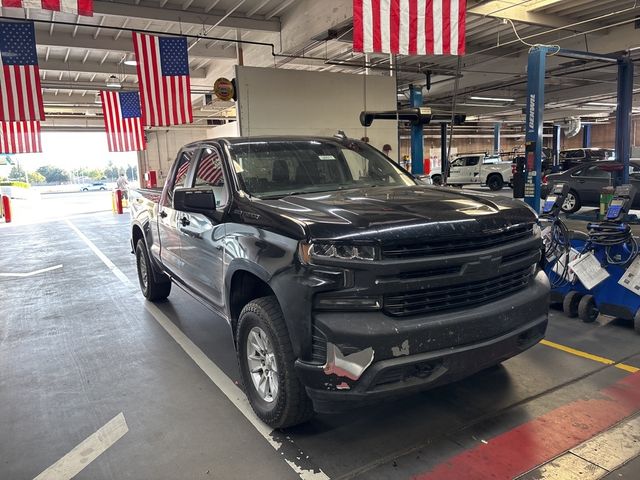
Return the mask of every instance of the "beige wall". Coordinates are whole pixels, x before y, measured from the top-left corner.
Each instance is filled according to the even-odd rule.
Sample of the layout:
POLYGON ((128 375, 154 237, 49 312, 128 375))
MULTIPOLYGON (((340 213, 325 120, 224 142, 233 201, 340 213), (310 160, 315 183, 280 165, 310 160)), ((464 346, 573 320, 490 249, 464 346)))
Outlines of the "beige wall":
POLYGON ((238 111, 241 135, 246 136, 271 135, 310 135, 331 136, 341 129, 349 136, 356 138, 368 136, 371 144, 379 149, 385 144, 391 144, 393 151, 397 151, 397 121, 376 121, 368 130, 361 126, 359 120, 360 112, 365 109, 372 110, 396 110, 396 96, 395 79, 390 77, 357 75, 323 72, 316 72, 250 67, 237 67, 236 76, 238 87, 238 111))

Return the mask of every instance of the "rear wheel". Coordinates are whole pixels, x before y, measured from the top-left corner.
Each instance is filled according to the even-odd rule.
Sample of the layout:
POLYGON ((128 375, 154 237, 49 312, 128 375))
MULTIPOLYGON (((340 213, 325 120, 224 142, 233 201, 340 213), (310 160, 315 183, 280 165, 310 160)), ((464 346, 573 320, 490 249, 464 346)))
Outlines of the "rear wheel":
POLYGON ((575 291, 571 291, 566 294, 563 301, 563 311, 566 316, 573 318, 578 315, 578 308, 582 295, 575 291))
POLYGON ((283 428, 302 423, 310 419, 313 414, 312 404, 294 370, 294 357, 289 336, 279 304, 273 295, 253 300, 244 307, 240 315, 237 331, 236 341, 240 368, 246 393, 253 409, 259 418, 273 428, 283 428))
POLYGON ((638 310, 635 315, 634 318, 634 328, 637 333, 640 334, 640 310, 638 310))
POLYGON ((166 299, 169 295, 171 290, 171 280, 163 274, 155 274, 162 279, 158 281, 154 275, 153 268, 144 242, 141 238, 137 243, 136 248, 136 261, 139 284, 142 292, 145 298, 150 301, 158 301, 166 299))
POLYGON ((431 178, 432 181, 434 185, 442 185, 442 176, 440 175, 433 175, 431 178))
POLYGON ((599 311, 595 303, 594 296, 587 294, 582 297, 578 305, 578 315, 581 320, 586 323, 591 323, 595 321, 599 315, 599 311))
POLYGON ((502 189, 504 185, 504 182, 501 176, 497 174, 493 174, 488 177, 487 182, 487 186, 493 191, 498 191, 502 189))
POLYGON ((581 203, 578 195, 575 190, 570 190, 565 198, 565 199, 561 208, 565 213, 573 213, 581 208, 581 203))

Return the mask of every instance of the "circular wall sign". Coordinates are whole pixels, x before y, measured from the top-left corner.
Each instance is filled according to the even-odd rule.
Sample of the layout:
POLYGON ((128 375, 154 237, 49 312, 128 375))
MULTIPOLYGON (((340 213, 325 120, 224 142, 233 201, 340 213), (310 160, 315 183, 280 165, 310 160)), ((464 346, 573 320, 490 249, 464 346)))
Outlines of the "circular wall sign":
POLYGON ((229 101, 233 99, 234 93, 234 87, 232 82, 226 78, 222 77, 215 81, 214 86, 214 93, 219 99, 225 101, 229 101))

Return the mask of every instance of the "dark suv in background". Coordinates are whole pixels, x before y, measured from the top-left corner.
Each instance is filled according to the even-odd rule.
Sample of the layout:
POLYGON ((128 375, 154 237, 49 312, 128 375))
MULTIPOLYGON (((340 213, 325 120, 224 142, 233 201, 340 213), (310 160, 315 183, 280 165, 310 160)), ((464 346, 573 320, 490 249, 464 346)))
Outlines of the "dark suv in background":
POLYGON ((613 149, 599 148, 579 148, 575 149, 569 149, 561 151, 560 154, 559 163, 562 171, 567 170, 573 167, 583 164, 584 162, 588 162, 610 160, 615 160, 615 153, 613 149))

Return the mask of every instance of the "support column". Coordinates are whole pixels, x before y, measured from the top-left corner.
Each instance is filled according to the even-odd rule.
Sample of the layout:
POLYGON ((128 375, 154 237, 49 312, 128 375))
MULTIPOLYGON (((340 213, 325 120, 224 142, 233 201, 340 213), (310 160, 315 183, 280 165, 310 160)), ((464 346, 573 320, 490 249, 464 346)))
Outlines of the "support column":
POLYGON ((560 169, 559 160, 560 145, 561 139, 561 125, 554 125, 553 128, 552 153, 552 171, 557 173, 560 169))
POLYGON ((616 185, 629 183, 629 169, 631 126, 631 119, 633 88, 634 66, 632 61, 628 58, 618 60, 618 79, 616 125, 616 138, 615 147, 616 159, 623 164, 621 175, 616 175, 616 185))
POLYGON ((448 152, 447 137, 447 123, 441 123, 440 126, 441 150, 441 172, 444 185, 445 178, 448 171, 448 160, 447 156, 448 152))
POLYGON ((525 186, 525 200, 536 212, 540 212, 542 154, 543 132, 544 98, 544 85, 547 48, 543 47, 534 47, 529 51, 527 72, 528 80, 528 90, 526 108, 526 148, 527 176, 525 186))
MULTIPOLYGON (((423 152, 424 127, 422 123, 418 122, 412 123, 411 130, 411 172, 415 175, 420 175, 424 173, 424 156, 423 152)), ((410 102, 412 108, 419 108, 423 106, 422 91, 422 87, 418 86, 410 85, 410 102)))
POLYGON ((500 152, 501 146, 501 124, 499 123, 495 123, 494 126, 494 153, 498 154, 500 152))
POLYGON ((590 148, 591 146, 591 129, 592 125, 590 124, 587 124, 583 125, 583 138, 582 147, 585 148, 590 148))

